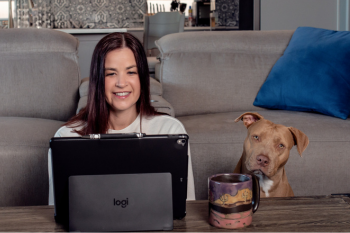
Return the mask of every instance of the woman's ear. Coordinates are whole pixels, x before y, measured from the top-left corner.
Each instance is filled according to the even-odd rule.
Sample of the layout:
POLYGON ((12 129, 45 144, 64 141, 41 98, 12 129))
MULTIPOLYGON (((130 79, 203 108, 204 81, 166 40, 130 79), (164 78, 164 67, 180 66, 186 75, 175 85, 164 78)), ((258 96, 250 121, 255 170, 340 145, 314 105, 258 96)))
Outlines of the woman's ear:
POLYGON ((264 118, 264 117, 257 113, 247 112, 243 114, 234 120, 236 121, 234 122, 237 122, 241 120, 243 121, 243 123, 247 128, 252 124, 264 118))

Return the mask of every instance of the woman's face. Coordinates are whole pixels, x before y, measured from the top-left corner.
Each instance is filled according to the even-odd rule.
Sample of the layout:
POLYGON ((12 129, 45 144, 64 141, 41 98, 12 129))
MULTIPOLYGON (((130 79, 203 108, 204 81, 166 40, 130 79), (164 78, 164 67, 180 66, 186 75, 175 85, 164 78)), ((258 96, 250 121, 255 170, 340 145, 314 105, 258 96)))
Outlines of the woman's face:
POLYGON ((119 113, 128 112, 132 114, 137 113, 136 107, 136 103, 140 97, 141 87, 137 67, 135 58, 133 52, 128 48, 121 48, 123 49, 118 49, 108 52, 105 61, 105 94, 107 103, 110 105, 110 111, 119 114, 119 113))

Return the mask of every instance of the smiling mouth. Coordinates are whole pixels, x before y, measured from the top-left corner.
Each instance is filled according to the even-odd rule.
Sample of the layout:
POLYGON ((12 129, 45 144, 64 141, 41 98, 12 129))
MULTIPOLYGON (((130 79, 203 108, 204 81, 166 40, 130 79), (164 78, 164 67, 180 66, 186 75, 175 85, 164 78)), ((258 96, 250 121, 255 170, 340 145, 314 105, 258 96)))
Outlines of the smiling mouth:
POLYGON ((117 96, 124 97, 130 94, 132 92, 118 92, 116 93, 112 93, 117 96))

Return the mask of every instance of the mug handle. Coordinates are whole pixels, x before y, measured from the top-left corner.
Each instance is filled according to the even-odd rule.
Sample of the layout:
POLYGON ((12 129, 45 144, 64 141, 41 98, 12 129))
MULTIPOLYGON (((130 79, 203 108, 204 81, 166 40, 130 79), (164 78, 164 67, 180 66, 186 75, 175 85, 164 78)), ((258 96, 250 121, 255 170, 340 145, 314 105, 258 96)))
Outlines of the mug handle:
POLYGON ((260 188, 259 181, 258 177, 253 174, 251 174, 253 183, 253 193, 252 206, 252 210, 254 214, 257 210, 259 206, 260 198, 260 188))

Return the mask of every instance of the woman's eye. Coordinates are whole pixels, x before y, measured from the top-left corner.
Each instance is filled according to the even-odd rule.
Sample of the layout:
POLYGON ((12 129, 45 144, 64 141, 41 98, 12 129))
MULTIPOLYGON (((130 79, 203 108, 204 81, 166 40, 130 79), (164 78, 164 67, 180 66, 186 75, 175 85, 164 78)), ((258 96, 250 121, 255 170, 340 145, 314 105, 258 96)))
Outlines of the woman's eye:
POLYGON ((107 73, 106 76, 111 76, 115 75, 115 73, 107 73))
POLYGON ((130 72, 132 71, 129 72, 127 73, 132 75, 137 73, 135 72, 130 72))
POLYGON ((253 136, 254 139, 259 140, 259 137, 255 135, 256 136, 253 136))
POLYGON ((279 148, 281 148, 281 149, 285 147, 283 144, 279 144, 279 148))

